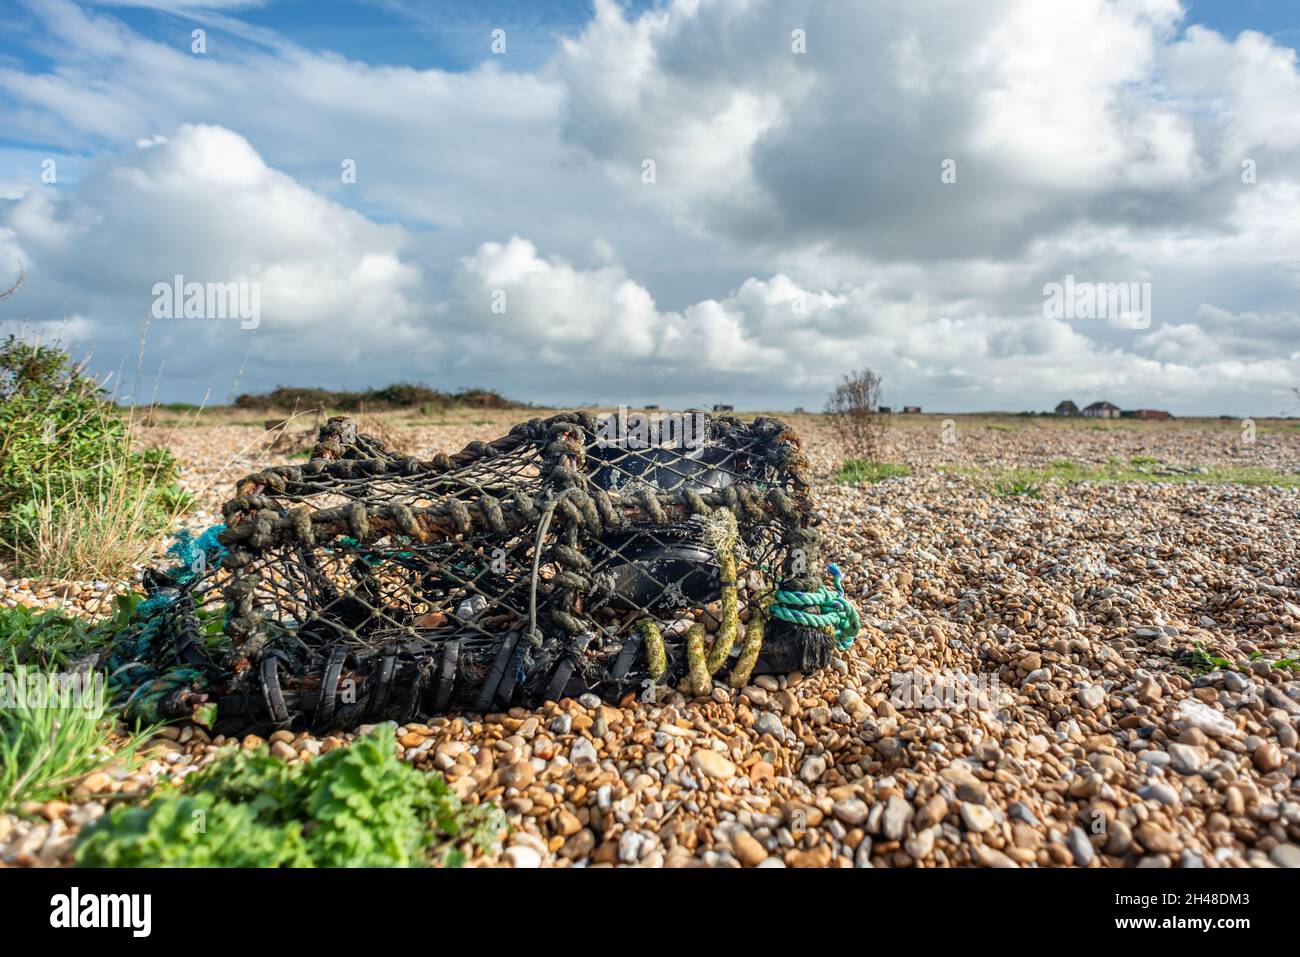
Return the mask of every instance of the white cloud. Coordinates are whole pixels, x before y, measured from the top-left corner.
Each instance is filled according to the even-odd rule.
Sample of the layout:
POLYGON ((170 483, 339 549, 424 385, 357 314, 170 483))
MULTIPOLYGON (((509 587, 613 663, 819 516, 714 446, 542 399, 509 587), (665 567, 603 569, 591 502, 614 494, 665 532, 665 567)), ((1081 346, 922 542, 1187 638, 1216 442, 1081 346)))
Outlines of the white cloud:
MULTIPOLYGON (((31 189, 15 202, 0 205, 0 258, 23 260, 29 273, 21 307, 42 321, 68 309, 95 319, 98 337, 119 348, 134 338, 137 324, 151 309, 154 285, 180 275, 192 283, 254 283, 260 286, 262 321, 258 334, 265 350, 288 356, 357 356, 359 337, 375 337, 397 342, 412 338, 416 311, 411 295, 421 284, 423 270, 405 256, 410 239, 401 227, 381 225, 306 188, 266 164, 246 140, 232 131, 210 126, 183 126, 170 138, 136 147, 66 191, 31 189)), ((154 330, 163 343, 182 353, 201 346, 239 355, 250 343, 236 320, 210 319, 165 321, 154 330)))
POLYGON ((32 8, 48 70, 0 65, 0 121, 16 140, 62 148, 59 185, 42 185, 32 150, 0 150, 0 262, 23 257, 30 283, 0 316, 78 314, 104 343, 131 349, 152 283, 171 275, 262 283, 264 320, 255 340, 232 329, 155 328, 153 348, 187 391, 214 368, 233 370, 251 347, 248 388, 329 376, 355 384, 421 377, 439 384, 487 384, 532 400, 704 399, 774 405, 815 404, 848 366, 880 368, 891 400, 946 408, 1049 407, 1064 394, 1187 411, 1271 410, 1299 376, 1294 305, 1300 270, 1300 77, 1294 52, 1250 31, 1230 40, 1184 21, 1175 0, 826 5, 796 0, 678 0, 633 17, 611 0, 597 0, 593 20, 535 72, 510 72, 493 61, 463 72, 370 66, 252 31, 219 34, 205 58, 138 35, 109 13, 57 1, 32 8), (1151 330, 1043 319, 1041 288, 1070 274, 1092 282, 1151 281, 1157 306, 1151 330), (807 53, 791 52, 793 28, 806 29, 807 53), (940 182, 941 162, 956 160, 957 183, 940 182), (343 160, 356 161, 356 184, 340 180, 343 160), (656 160, 656 183, 642 182, 642 160, 656 160), (490 311, 495 290, 506 291, 506 315, 490 311), (1242 160, 1254 160, 1258 182, 1242 182, 1242 160))

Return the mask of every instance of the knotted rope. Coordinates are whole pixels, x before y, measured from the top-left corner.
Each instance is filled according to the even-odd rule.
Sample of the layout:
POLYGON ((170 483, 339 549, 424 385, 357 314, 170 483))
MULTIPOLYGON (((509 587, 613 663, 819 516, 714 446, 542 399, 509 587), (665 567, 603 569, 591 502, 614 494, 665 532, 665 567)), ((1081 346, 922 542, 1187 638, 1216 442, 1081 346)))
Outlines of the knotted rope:
POLYGON ((826 567, 834 579, 835 591, 831 591, 823 585, 814 591, 776 590, 769 613, 774 617, 793 623, 819 628, 833 628, 837 648, 844 651, 852 645, 861 626, 860 614, 845 594, 842 584, 842 573, 838 566, 832 563, 826 567))

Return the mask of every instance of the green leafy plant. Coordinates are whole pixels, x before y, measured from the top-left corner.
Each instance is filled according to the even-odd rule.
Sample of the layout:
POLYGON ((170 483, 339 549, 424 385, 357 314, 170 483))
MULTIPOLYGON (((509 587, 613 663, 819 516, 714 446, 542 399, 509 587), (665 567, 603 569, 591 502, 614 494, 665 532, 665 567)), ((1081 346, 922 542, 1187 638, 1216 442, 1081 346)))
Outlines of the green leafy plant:
POLYGON ((132 616, 142 596, 134 594, 115 596, 111 615, 93 625, 84 618, 72 616, 59 611, 37 611, 21 606, 13 608, 0 608, 0 660, 50 669, 61 669, 90 654, 103 650, 113 639, 131 626, 132 616))
POLYGON ((1236 666, 1233 662, 1219 656, 1211 654, 1203 644, 1198 644, 1192 648, 1179 650, 1175 655, 1176 662, 1194 674, 1199 675, 1218 670, 1235 670, 1236 666))
MULTIPOLYGON (((55 666, 68 663, 69 649, 83 647, 88 629, 85 621, 59 612, 38 611, 22 606, 0 609, 0 660, 12 660, 18 664, 42 663, 55 666)), ((74 650, 70 657, 77 657, 74 650)))
POLYGON ((145 806, 115 808, 81 834, 74 853, 82 866, 418 866, 433 863, 456 865, 461 859, 454 845, 467 840, 484 847, 498 840, 506 821, 493 805, 463 805, 439 774, 420 772, 398 759, 390 728, 380 728, 311 762, 290 765, 259 750, 228 753, 175 788, 161 789, 145 806))
POLYGON ((996 481, 993 486, 993 494, 1001 497, 1020 496, 1034 498, 1042 498, 1042 489, 1037 483, 1021 481, 996 481))

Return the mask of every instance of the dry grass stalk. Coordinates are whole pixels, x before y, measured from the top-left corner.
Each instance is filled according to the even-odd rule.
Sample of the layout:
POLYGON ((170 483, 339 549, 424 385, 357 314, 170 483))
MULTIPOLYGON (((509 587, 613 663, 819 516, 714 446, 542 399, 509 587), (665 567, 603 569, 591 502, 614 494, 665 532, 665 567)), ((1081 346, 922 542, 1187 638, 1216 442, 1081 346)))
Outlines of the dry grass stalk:
MULTIPOLYGON (((190 505, 184 497, 167 506, 161 522, 159 492, 152 468, 140 464, 133 429, 128 429, 123 442, 105 441, 98 446, 99 461, 83 472, 84 479, 70 484, 46 481, 36 489, 32 538, 22 549, 20 565, 40 578, 109 580, 126 576, 153 551, 161 527, 172 528, 190 505)), ((99 414, 107 416, 113 413, 104 408, 99 414)))

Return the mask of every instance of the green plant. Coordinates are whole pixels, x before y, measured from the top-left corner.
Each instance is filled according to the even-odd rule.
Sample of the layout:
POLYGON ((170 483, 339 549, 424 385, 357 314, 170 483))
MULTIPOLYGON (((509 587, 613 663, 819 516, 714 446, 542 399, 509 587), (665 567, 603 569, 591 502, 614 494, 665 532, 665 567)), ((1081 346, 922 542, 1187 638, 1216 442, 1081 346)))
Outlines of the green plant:
POLYGON ((875 462, 858 459, 847 459, 841 463, 840 467, 832 476, 833 480, 842 484, 875 483, 889 478, 910 475, 911 471, 908 466, 900 464, 875 462))
MULTIPOLYGON (((91 681, 87 672, 80 675, 38 673, 15 663, 11 671, 0 676, 0 811, 11 810, 26 801, 45 801, 62 794, 77 780, 94 770, 113 754, 110 739, 117 727, 116 719, 105 711, 103 682, 91 681)), ((144 735, 130 735, 127 750, 129 755, 144 735)))
POLYGON ((153 451, 133 453, 128 442, 124 447, 105 445, 99 463, 67 484, 48 475, 35 486, 32 503, 25 511, 24 542, 17 550, 23 567, 41 577, 81 579, 105 579, 123 576, 152 547, 159 534, 187 510, 191 499, 176 486, 158 484, 174 475, 175 466, 169 454, 155 467, 153 451))
POLYGON ((1000 468, 953 466, 949 468, 953 473, 975 475, 991 483, 999 482, 1045 484, 1055 482, 1112 482, 1238 484, 1290 487, 1300 486, 1300 473, 1289 473, 1259 466, 1228 465, 1203 467, 1165 474, 1163 470, 1153 470, 1127 464, 1111 456, 1104 464, 1088 464, 1065 460, 1055 460, 1044 466, 1028 466, 1013 468, 1000 468))
POLYGON ((996 481, 993 486, 993 494, 1000 497, 1019 496, 1034 498, 1042 498, 1042 489, 1037 483, 1021 481, 996 481))
POLYGON ((1197 644, 1192 648, 1179 650, 1175 655, 1175 661, 1192 673, 1198 675, 1218 670, 1234 670, 1236 667, 1233 662, 1219 656, 1211 654, 1203 644, 1197 644))
POLYGON ((104 647, 128 622, 140 596, 118 596, 111 615, 97 625, 57 612, 35 612, 23 607, 0 609, 0 660, 7 669, 0 673, 0 811, 29 800, 46 800, 64 793, 70 784, 90 772, 115 753, 109 739, 118 734, 116 757, 130 760, 137 746, 153 732, 150 728, 125 731, 105 707, 107 694, 103 683, 88 676, 95 674, 73 664, 104 647))
POLYGON ((80 834, 75 857, 82 866, 417 866, 431 863, 458 864, 461 858, 454 845, 468 840, 484 847, 499 839, 505 819, 493 805, 462 805, 439 774, 419 772, 398 758, 390 729, 382 727, 311 762, 290 765, 261 751, 238 751, 224 755, 177 787, 160 790, 142 807, 117 807, 80 834))
POLYGON ((207 793, 193 796, 169 793, 167 797, 157 797, 145 807, 117 806, 100 823, 84 831, 74 851, 78 865, 104 867, 253 867, 312 866, 297 821, 275 829, 260 824, 251 805, 222 802, 215 794, 207 793))
POLYGON ((154 537, 188 505, 188 497, 176 486, 177 462, 166 450, 137 448, 129 420, 61 348, 8 337, 0 347, 0 541, 12 555, 17 568, 44 577, 108 577, 124 573, 148 547, 154 537))
MULTIPOLYGON (((85 621, 59 612, 40 612, 21 606, 0 609, 0 660, 12 660, 18 664, 39 664, 56 667, 67 663, 70 650, 83 646, 88 628, 85 621)), ((77 657, 74 650, 70 657, 77 657)))
POLYGON ((85 619, 57 611, 35 611, 26 607, 0 608, 0 660, 13 660, 16 664, 37 666, 48 669, 63 669, 87 655, 103 650, 112 639, 130 626, 132 615, 142 596, 134 595, 118 595, 113 599, 111 615, 93 625, 85 619))

